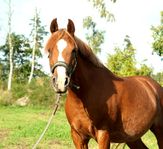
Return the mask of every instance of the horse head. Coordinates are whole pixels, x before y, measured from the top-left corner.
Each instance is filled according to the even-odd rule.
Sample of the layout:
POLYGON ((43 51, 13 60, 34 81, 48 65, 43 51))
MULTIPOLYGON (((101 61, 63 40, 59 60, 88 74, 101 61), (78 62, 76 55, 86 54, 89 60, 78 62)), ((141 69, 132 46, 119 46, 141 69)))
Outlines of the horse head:
POLYGON ((74 39, 75 27, 73 21, 69 19, 68 22, 67 29, 60 29, 58 28, 57 19, 52 20, 50 27, 51 35, 51 36, 46 46, 46 50, 48 51, 49 56, 49 61, 52 74, 54 88, 57 93, 65 93, 70 82, 70 78, 75 69, 77 62, 77 58, 76 60, 77 54, 76 55, 77 49, 77 45, 74 39))

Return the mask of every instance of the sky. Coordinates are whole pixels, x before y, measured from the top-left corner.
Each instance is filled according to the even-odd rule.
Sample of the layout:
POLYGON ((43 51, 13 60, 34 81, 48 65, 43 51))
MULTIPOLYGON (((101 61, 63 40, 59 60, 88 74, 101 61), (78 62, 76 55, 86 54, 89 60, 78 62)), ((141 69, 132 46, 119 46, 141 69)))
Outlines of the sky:
MULTIPOLYGON (((46 25, 46 28, 49 32, 49 27, 52 19, 57 17, 58 23, 60 28, 65 28, 67 25, 67 19, 70 18, 74 22, 76 29, 75 35, 81 39, 86 42, 85 36, 86 30, 83 29, 83 19, 88 16, 92 16, 92 18, 97 22, 98 29, 106 31, 105 36, 105 42, 102 46, 102 52, 99 57, 105 64, 107 55, 112 53, 115 46, 121 47, 123 43, 124 38, 126 35, 130 36, 130 39, 137 51, 136 57, 139 64, 141 64, 146 59, 145 63, 153 68, 155 72, 163 71, 163 61, 156 54, 152 55, 152 45, 153 37, 152 39, 151 25, 156 26, 160 24, 160 11, 163 11, 163 0, 118 0, 114 4, 109 1, 111 0, 106 0, 108 10, 114 14, 115 18, 115 22, 108 22, 107 23, 105 19, 101 19, 97 11, 88 0, 25 0, 11 0, 13 9, 12 24, 12 31, 21 34, 29 35, 31 29, 29 25, 31 17, 33 17, 36 6, 40 12, 40 16, 42 21, 42 25, 46 25)), ((4 43, 7 31, 7 14, 8 8, 5 0, 0 0, 0 44, 4 43)), ((49 71, 48 62, 47 56, 43 52, 44 56, 40 61, 41 64, 43 64, 44 68, 47 72, 49 71)), ((45 44, 48 38, 46 36, 44 43, 45 44)))

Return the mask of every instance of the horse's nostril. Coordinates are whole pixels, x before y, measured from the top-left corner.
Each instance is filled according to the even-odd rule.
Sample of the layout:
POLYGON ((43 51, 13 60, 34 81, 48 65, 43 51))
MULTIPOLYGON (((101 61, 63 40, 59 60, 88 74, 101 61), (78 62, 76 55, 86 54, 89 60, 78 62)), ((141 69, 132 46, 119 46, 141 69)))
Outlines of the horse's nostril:
POLYGON ((53 77, 53 84, 56 84, 56 77, 53 77))
POLYGON ((69 77, 66 77, 65 82, 65 86, 66 88, 69 84, 69 77))

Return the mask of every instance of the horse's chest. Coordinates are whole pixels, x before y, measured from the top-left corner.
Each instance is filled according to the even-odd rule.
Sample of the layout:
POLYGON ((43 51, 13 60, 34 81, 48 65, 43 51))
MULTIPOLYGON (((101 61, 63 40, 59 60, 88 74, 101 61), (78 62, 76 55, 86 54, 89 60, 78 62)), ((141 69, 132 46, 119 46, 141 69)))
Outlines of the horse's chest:
POLYGON ((91 120, 87 117, 84 117, 83 115, 82 119, 80 118, 73 119, 73 120, 70 125, 72 126, 70 127, 73 127, 77 132, 86 136, 89 136, 95 138, 95 127, 93 125, 91 120))

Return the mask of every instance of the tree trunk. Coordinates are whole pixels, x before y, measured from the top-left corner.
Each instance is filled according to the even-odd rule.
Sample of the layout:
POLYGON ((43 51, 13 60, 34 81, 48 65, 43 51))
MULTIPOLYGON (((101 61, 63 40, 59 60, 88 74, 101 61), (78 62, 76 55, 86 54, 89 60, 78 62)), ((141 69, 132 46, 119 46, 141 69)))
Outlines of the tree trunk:
POLYGON ((35 47, 37 46, 34 46, 32 53, 32 57, 31 66, 31 70, 28 82, 29 85, 31 81, 32 80, 34 71, 35 61, 35 54, 36 48, 35 47))
POLYGON ((9 55, 10 69, 9 73, 8 82, 8 91, 12 90, 11 89, 12 80, 13 70, 13 49, 11 36, 9 33, 9 52, 10 50, 9 55))
POLYGON ((11 89, 12 80, 13 70, 13 47, 11 35, 11 19, 12 15, 11 6, 11 0, 9 0, 8 6, 9 6, 8 22, 9 31, 8 35, 9 49, 9 58, 10 68, 8 80, 8 91, 12 90, 11 89))
POLYGON ((37 10, 36 8, 35 17, 35 21, 34 34, 34 45, 32 53, 31 69, 30 76, 29 77, 28 84, 30 84, 33 77, 34 72, 35 60, 35 54, 37 47, 37 10))

